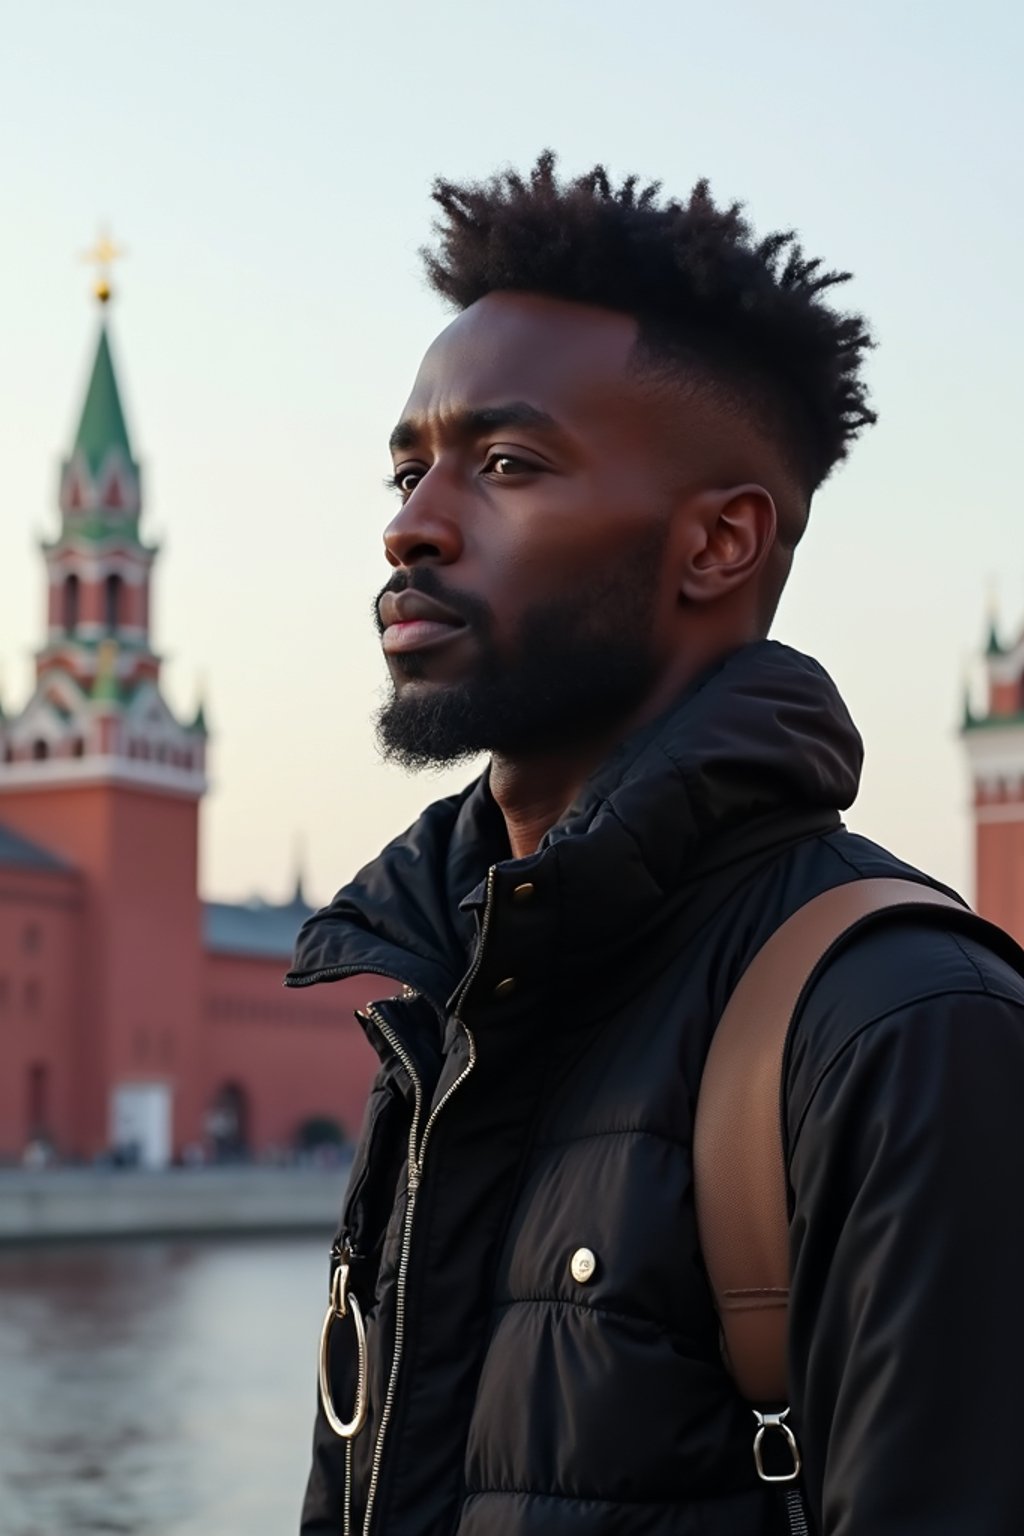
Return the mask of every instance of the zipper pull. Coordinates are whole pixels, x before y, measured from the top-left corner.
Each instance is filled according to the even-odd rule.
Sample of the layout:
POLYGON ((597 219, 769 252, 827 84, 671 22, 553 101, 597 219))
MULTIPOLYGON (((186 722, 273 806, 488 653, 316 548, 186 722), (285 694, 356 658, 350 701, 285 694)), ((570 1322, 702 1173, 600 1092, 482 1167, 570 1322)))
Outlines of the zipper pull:
POLYGON ((356 1296, 349 1289, 350 1267, 349 1262, 354 1256, 346 1237, 335 1240, 331 1251, 333 1260, 328 1305, 321 1329, 318 1370, 318 1381, 321 1401, 328 1424, 336 1436, 351 1441, 360 1431, 366 1422, 368 1403, 367 1343, 361 1309, 356 1296), (330 1340, 334 1324, 348 1319, 352 1322, 356 1346, 356 1389, 352 1417, 345 1422, 338 1414, 332 1396, 330 1378, 330 1340))
POLYGON ((356 1269, 361 1262, 361 1256, 354 1247, 346 1230, 338 1234, 332 1242, 330 1250, 330 1276, 329 1287, 333 1288, 336 1271, 342 1267, 347 1270, 356 1269))

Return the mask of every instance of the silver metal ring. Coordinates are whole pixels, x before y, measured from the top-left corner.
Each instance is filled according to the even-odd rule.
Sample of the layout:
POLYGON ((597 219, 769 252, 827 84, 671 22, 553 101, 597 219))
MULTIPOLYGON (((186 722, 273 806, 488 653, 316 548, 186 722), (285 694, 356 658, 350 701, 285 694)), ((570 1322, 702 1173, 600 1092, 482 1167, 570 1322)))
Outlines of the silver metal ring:
POLYGON ((319 1391, 326 1419, 333 1433, 346 1440, 353 1440, 364 1426, 367 1416, 367 1353, 365 1329, 361 1311, 357 1298, 347 1293, 348 1265, 342 1264, 336 1270, 332 1278, 330 1299, 321 1330, 319 1353, 319 1391), (336 1411, 332 1398, 329 1375, 329 1346, 332 1327, 335 1321, 351 1316, 356 1338, 357 1354, 357 1373, 355 1402, 352 1417, 347 1421, 342 1420, 336 1411))

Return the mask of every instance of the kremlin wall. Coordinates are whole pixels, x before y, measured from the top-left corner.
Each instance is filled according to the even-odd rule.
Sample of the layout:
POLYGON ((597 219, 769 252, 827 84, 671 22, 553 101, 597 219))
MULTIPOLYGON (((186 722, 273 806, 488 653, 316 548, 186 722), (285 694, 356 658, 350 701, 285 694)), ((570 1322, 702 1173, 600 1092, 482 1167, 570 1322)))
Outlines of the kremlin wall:
POLYGON ((204 902, 196 885, 209 736, 202 706, 191 719, 177 719, 160 690, 161 661, 151 644, 149 606, 160 550, 145 541, 142 478, 129 439, 104 311, 78 430, 61 470, 57 535, 41 549, 46 595, 34 690, 19 712, 0 715, 0 1164, 20 1161, 29 1146, 50 1148, 57 1159, 91 1161, 114 1153, 156 1168, 178 1160, 231 1160, 293 1147, 313 1121, 333 1121, 350 1137, 357 1131, 376 1060, 352 1014, 370 995, 358 978, 307 991, 284 990, 282 982, 296 932, 310 910, 299 881, 290 903, 204 902))
MULTIPOLYGON (((19 1162, 30 1145, 46 1145, 59 1160, 90 1162, 120 1152, 151 1168, 203 1158, 230 1161, 293 1147, 311 1121, 334 1121, 351 1137, 357 1129, 376 1060, 352 1015, 381 983, 357 977, 310 990, 284 990, 282 982, 296 932, 309 911, 300 883, 284 905, 204 902, 196 885, 209 736, 202 706, 191 719, 178 719, 160 691, 161 662, 150 641, 150 599, 160 551, 144 539, 142 478, 131 447, 104 313, 77 433, 61 472, 57 536, 42 546, 46 598, 34 689, 21 711, 0 717, 0 1164, 19 1162)), ((977 908, 1024 943, 1024 635, 1006 645, 993 625, 985 656, 987 687, 983 706, 966 705, 962 731, 972 776, 977 908)))

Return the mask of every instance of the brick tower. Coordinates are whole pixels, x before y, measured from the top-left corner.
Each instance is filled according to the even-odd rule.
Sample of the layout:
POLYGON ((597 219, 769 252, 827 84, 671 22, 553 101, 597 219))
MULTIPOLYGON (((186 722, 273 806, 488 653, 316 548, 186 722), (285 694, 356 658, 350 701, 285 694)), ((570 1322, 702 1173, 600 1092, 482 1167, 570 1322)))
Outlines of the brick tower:
POLYGON ((104 275, 95 289, 102 308, 94 362, 73 446, 60 475, 58 536, 42 545, 47 580, 46 635, 36 658, 36 684, 22 711, 0 717, 0 822, 73 864, 82 876, 83 909, 75 995, 75 1145, 88 1152, 133 1140, 157 1163, 200 1133, 201 1110, 195 1095, 201 980, 201 911, 197 891, 198 812, 205 785, 206 729, 201 709, 192 722, 179 722, 160 692, 160 663, 150 637, 150 583, 158 551, 141 537, 141 476, 127 432, 106 318, 110 287, 104 275))
POLYGON ((980 913, 1008 930, 1019 942, 1024 943, 1024 632, 1009 646, 1003 644, 993 618, 985 654, 987 681, 985 712, 976 714, 967 698, 962 731, 972 772, 975 839, 975 903, 980 913))

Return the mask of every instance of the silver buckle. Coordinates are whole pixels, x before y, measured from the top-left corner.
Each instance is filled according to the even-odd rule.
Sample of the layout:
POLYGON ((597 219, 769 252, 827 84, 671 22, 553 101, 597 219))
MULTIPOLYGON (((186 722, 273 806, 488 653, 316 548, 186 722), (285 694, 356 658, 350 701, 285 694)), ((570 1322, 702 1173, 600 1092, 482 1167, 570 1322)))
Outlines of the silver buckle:
POLYGON ((798 1444, 790 1426, 785 1422, 790 1412, 788 1407, 779 1412, 763 1413, 755 1409, 752 1410, 758 1425, 753 1444, 754 1461, 759 1478, 767 1484, 792 1484, 798 1480, 802 1465, 798 1444), (791 1470, 780 1474, 771 1474, 766 1471, 763 1460, 762 1448, 765 1437, 770 1431, 782 1435, 793 1462, 791 1470))

